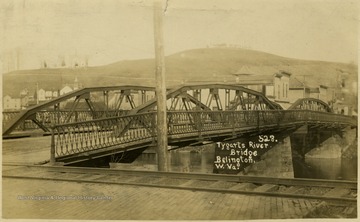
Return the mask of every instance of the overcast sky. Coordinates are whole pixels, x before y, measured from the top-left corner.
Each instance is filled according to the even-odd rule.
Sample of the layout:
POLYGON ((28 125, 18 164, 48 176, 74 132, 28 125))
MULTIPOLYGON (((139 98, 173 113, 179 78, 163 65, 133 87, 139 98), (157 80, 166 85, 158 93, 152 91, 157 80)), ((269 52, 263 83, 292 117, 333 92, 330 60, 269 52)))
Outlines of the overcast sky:
MULTIPOLYGON (((237 45, 242 47, 271 53, 287 57, 316 60, 346 62, 357 62, 358 42, 358 4, 356 0, 223 0, 167 0, 167 8, 163 17, 164 23, 165 55, 193 48, 202 48, 213 45, 220 44, 237 45)), ((153 14, 152 1, 143 0, 1 0, 2 37, 3 51, 2 60, 6 61, 6 55, 19 53, 20 57, 21 68, 39 68, 39 61, 46 59, 55 61, 60 56, 88 56, 90 65, 103 65, 122 60, 154 57, 153 22, 153 14)))

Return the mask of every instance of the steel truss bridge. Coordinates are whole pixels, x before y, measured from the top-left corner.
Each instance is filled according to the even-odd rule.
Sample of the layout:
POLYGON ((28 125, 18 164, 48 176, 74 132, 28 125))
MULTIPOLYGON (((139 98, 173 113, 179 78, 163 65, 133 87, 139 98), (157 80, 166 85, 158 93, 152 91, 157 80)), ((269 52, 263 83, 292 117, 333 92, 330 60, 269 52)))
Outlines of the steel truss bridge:
MULTIPOLYGON (((118 86, 114 87, 103 87, 85 88, 69 93, 47 102, 17 113, 3 113, 3 137, 10 136, 20 130, 38 128, 52 135, 51 140, 51 160, 67 164, 71 164, 130 151, 142 151, 151 146, 156 146, 156 106, 155 89, 151 87, 131 86, 118 86)), ((197 85, 182 85, 167 91, 167 121, 169 146, 183 147, 184 146, 201 144, 210 141, 221 141, 268 133, 292 132, 304 125, 321 130, 332 129, 340 130, 350 126, 353 127, 357 126, 357 119, 352 117, 333 113, 330 107, 323 101, 311 98, 298 99, 289 109, 285 110, 279 105, 271 101, 261 93, 233 84, 213 84, 197 85)))

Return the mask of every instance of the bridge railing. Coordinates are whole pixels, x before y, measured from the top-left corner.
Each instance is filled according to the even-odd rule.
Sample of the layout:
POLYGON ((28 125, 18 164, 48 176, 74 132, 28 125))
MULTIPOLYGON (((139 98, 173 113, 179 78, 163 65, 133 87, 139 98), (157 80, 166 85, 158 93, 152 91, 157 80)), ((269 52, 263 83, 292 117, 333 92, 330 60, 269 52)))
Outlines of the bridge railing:
MULTIPOLYGON (((54 158, 110 147, 122 146, 124 147, 130 143, 138 143, 138 144, 155 142, 156 138, 156 112, 149 112, 147 113, 115 117, 58 125, 52 126, 52 151, 54 158)), ((226 130, 231 131, 240 130, 246 128, 255 130, 260 127, 272 127, 295 124, 316 123, 343 124, 352 125, 356 120, 348 116, 334 114, 315 111, 299 110, 272 110, 270 111, 172 111, 167 113, 168 131, 169 136, 175 135, 199 133, 207 133, 212 134, 226 130)))
POLYGON ((12 119, 21 112, 19 111, 4 111, 2 112, 3 116, 3 123, 6 122, 8 122, 12 119))
POLYGON ((93 120, 52 126, 52 155, 59 157, 94 150, 125 144, 132 142, 155 138, 154 137, 154 120, 155 115, 152 113, 146 113, 142 114, 138 114, 129 116, 116 117, 93 120))
MULTIPOLYGON (((3 129, 6 124, 7 124, 13 119, 21 112, 19 111, 3 111, 2 114, 3 114, 2 119, 2 123, 3 129)), ((22 123, 24 124, 18 126, 16 129, 17 130, 23 130, 24 128, 25 123, 22 123)))
POLYGON ((318 111, 302 110, 287 110, 286 115, 284 116, 291 115, 290 112, 296 112, 299 116, 295 117, 296 119, 312 123, 325 123, 332 124, 349 125, 353 126, 357 125, 357 119, 358 118, 349 116, 332 113, 318 111))
POLYGON ((318 123, 325 123, 332 124, 349 125, 353 126, 357 125, 357 118, 355 117, 347 116, 333 113, 329 113, 320 111, 305 110, 297 109, 299 110, 294 109, 296 110, 287 110, 281 111, 282 113, 280 123, 283 122, 306 122, 315 124, 318 123))
POLYGON ((178 134, 197 132, 201 132, 210 131, 232 129, 244 127, 252 127, 262 125, 273 124, 277 124, 282 112, 277 111, 200 111, 188 111, 184 112, 180 111, 172 111, 168 113, 168 121, 169 135, 178 134))

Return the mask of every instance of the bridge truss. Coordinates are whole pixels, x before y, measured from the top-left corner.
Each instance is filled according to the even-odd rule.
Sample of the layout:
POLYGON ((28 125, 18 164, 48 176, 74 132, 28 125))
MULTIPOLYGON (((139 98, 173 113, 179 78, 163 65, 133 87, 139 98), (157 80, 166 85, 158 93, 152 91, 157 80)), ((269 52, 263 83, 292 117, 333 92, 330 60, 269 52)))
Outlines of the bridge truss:
MULTIPOLYGON (((270 110, 282 109, 280 105, 271 101, 261 93, 238 85, 232 84, 194 84, 192 85, 184 85, 168 90, 167 95, 167 109, 170 111, 180 111, 187 110, 185 111, 208 110, 216 111, 237 110, 270 110)), ((156 99, 149 101, 134 109, 129 113, 133 114, 157 109, 156 108, 156 99)))
POLYGON ((291 110, 298 109, 307 110, 320 111, 325 112, 332 113, 333 111, 329 105, 323 101, 318 99, 312 98, 301 98, 294 102, 288 109, 291 110))
POLYGON ((119 116, 127 114, 127 111, 140 105, 155 97, 154 87, 132 86, 124 85, 126 86, 102 87, 84 88, 68 93, 56 98, 19 112, 3 112, 3 136, 9 135, 14 131, 18 130, 22 131, 28 129, 41 129, 45 132, 50 132, 50 128, 52 125, 61 124, 91 120, 115 116, 119 116))
MULTIPOLYGON (((9 134, 23 123, 30 120, 43 130, 52 134, 51 145, 51 158, 53 162, 76 163, 85 159, 98 158, 132 150, 139 150, 156 144, 156 101, 154 88, 137 86, 118 86, 116 87, 107 87, 85 88, 62 96, 19 113, 9 123, 3 132, 3 136, 9 134), (52 118, 44 118, 47 114, 52 118)), ((330 107, 324 102, 314 99, 300 99, 288 110, 283 110, 281 106, 271 101, 259 92, 236 85, 228 84, 207 84, 197 85, 182 85, 167 91, 167 120, 169 145, 184 146, 200 143, 206 141, 218 141, 235 139, 245 135, 252 136, 260 133, 290 131, 309 124, 314 126, 340 129, 357 125, 356 119, 346 116, 332 113, 330 107)))
MULTIPOLYGON (((101 87, 85 88, 66 94, 54 99, 19 112, 3 112, 3 136, 6 136, 17 130, 23 131, 27 129, 40 129, 46 132, 50 132, 50 127, 53 125, 77 122, 144 112, 156 109, 155 89, 153 87, 133 86, 127 86, 101 87)), ((182 86, 168 90, 167 96, 168 100, 167 107, 169 111, 175 111, 216 110, 220 111, 229 110, 257 110, 282 109, 279 105, 268 100, 265 96, 260 93, 240 86, 221 84, 212 84, 208 85, 192 85, 182 86)))

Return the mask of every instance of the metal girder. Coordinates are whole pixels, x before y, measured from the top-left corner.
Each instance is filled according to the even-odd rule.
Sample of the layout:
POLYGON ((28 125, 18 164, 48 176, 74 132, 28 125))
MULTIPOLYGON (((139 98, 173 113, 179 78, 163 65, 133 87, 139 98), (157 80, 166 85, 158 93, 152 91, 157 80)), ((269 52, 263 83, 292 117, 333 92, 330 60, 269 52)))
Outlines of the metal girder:
MULTIPOLYGON (((132 120, 129 120, 125 127, 115 135, 118 137, 119 137, 123 136, 131 127, 131 124, 138 123, 141 125, 151 133, 149 134, 153 134, 154 132, 150 130, 149 131, 149 127, 147 127, 148 122, 145 122, 139 119, 133 120, 135 119, 130 119, 132 120)), ((152 121, 152 125, 155 125, 154 121, 156 120, 154 119, 150 120, 152 121)))
POLYGON ((229 110, 230 106, 230 90, 229 89, 225 89, 225 110, 229 110))
POLYGON ((311 98, 301 98, 303 99, 299 99, 292 104, 288 109, 288 110, 299 109, 313 110, 326 112, 331 113, 333 113, 333 111, 329 105, 325 102, 319 99, 311 98))
POLYGON ((50 130, 44 125, 36 118, 36 113, 33 114, 29 116, 28 116, 27 120, 31 120, 33 122, 40 128, 45 132, 49 132, 50 130))
POLYGON ((174 98, 171 98, 171 101, 170 110, 175 110, 175 109, 177 106, 179 102, 180 98, 178 97, 174 98))
POLYGON ((221 100, 220 100, 218 88, 210 88, 209 91, 208 97, 206 102, 206 106, 209 107, 210 107, 211 104, 213 100, 215 100, 217 107, 218 110, 222 110, 222 107, 221 100))
MULTIPOLYGON (((174 98, 185 92, 192 90, 195 91, 195 90, 208 89, 218 89, 239 90, 239 91, 247 93, 251 95, 257 96, 262 99, 264 104, 270 109, 276 110, 281 109, 281 107, 275 104, 267 98, 261 93, 241 86, 234 84, 199 84, 201 85, 195 84, 189 85, 183 85, 172 89, 167 92, 167 96, 166 97, 167 99, 174 98)), ((152 109, 156 106, 156 99, 152 99, 130 111, 130 114, 132 114, 144 112, 148 111, 152 109)), ((204 106, 209 108, 208 106, 204 105, 204 106)))
POLYGON ((103 90, 104 102, 106 107, 105 112, 108 113, 109 109, 109 93, 106 89, 104 92, 103 90))
MULTIPOLYGON (((116 101, 115 106, 115 110, 120 110, 120 108, 122 104, 124 97, 128 101, 132 109, 135 108, 135 103, 131 95, 131 90, 129 89, 125 90, 121 90, 120 92, 120 95, 118 99, 116 101)), ((145 92, 144 90, 141 90, 142 96, 142 100, 144 100, 145 92)))
POLYGON ((85 100, 88 106, 89 107, 94 119, 96 119, 97 118, 94 105, 92 103, 90 99, 91 98, 86 98, 85 100))
POLYGON ((128 101, 129 102, 132 109, 136 108, 135 107, 135 101, 134 103, 133 99, 131 95, 127 95, 126 97, 128 101))
POLYGON ((198 107, 203 110, 212 110, 209 107, 204 104, 199 100, 193 96, 189 95, 191 94, 186 93, 186 98, 191 102, 197 106, 195 107, 198 107))
MULTIPOLYGON (((130 94, 129 94, 131 90, 136 90, 141 93, 141 100, 144 102, 146 98, 145 95, 146 91, 154 91, 154 87, 130 86, 116 86, 112 87, 103 87, 85 88, 64 95, 34 107, 23 112, 20 112, 17 118, 10 122, 10 126, 4 128, 3 135, 9 134, 15 127, 28 118, 28 116, 53 105, 59 107, 60 102, 65 101, 71 98, 75 97, 75 101, 69 114, 66 119, 67 123, 70 119, 79 103, 80 99, 84 99, 92 112, 93 118, 98 118, 95 112, 95 108, 90 99, 90 92, 103 92, 105 102, 108 108, 108 92, 112 90, 121 90, 122 93, 115 107, 119 108, 125 96, 128 100, 132 109, 129 114, 133 114, 148 111, 156 106, 156 99, 153 99, 135 108, 135 104, 130 94)), ((234 100, 242 101, 241 106, 245 107, 246 100, 249 103, 250 99, 242 96, 243 93, 247 93, 249 97, 258 98, 261 103, 260 109, 263 106, 269 109, 277 109, 281 108, 269 100, 262 94, 258 92, 238 85, 230 84, 205 84, 201 85, 187 85, 178 87, 168 91, 166 99, 173 98, 172 109, 178 105, 179 101, 176 97, 182 97, 181 102, 182 106, 189 111, 195 107, 202 110, 211 110, 211 108, 205 104, 201 102, 201 89, 210 89, 210 94, 214 97, 210 100, 216 100, 216 105, 219 110, 223 109, 221 101, 218 93, 219 89, 224 90, 226 95, 225 100, 225 108, 230 109, 230 91, 235 90, 237 95, 241 95, 234 100), (192 96, 187 92, 192 90, 194 92, 194 96, 192 96)), ((247 109, 251 109, 251 104, 246 104, 248 105, 247 109)))
MULTIPOLYGON (((90 99, 90 93, 88 92, 86 93, 85 93, 81 95, 76 96, 74 103, 73 103, 69 113, 65 120, 65 123, 68 123, 70 120, 81 99, 90 99)), ((56 107, 58 110, 59 106, 59 105, 57 105, 56 107)))
MULTIPOLYGON (((15 118, 11 120, 8 124, 4 126, 3 131, 3 135, 7 135, 11 133, 14 129, 24 121, 31 115, 37 112, 48 108, 52 106, 58 106, 58 104, 72 98, 84 98, 88 95, 93 92, 100 92, 120 90, 136 90, 145 92, 146 91, 155 91, 154 87, 141 86, 127 85, 120 86, 98 87, 93 87, 85 88, 73 91, 53 99, 46 102, 32 107, 26 110, 24 110, 18 113, 15 118)), ((95 112, 94 107, 91 103, 89 98, 85 99, 90 108, 95 116, 94 110, 95 112)), ((72 110, 76 108, 77 104, 73 104, 72 110)), ((66 119, 67 120, 71 119, 68 116, 66 119)), ((134 106, 134 102, 130 105, 134 106)))
POLYGON ((38 127, 39 125, 39 129, 40 128, 45 132, 50 132, 50 130, 39 121, 35 118, 31 120, 34 122, 38 127))
POLYGON ((115 110, 120 110, 121 105, 125 96, 123 93, 122 94, 121 92, 119 97, 115 102, 115 110))

